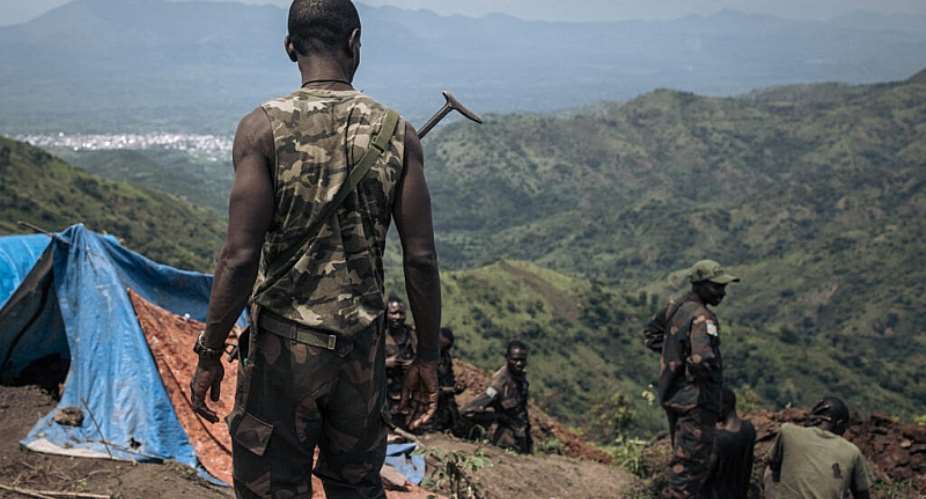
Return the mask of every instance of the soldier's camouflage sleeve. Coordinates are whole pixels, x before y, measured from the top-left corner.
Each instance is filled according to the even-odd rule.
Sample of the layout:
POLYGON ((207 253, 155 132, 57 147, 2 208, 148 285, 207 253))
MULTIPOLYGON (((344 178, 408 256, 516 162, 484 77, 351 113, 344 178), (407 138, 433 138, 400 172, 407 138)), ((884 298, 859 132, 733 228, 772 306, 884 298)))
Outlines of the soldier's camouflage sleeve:
POLYGON ((718 335, 718 324, 714 318, 702 314, 695 317, 692 323, 690 331, 690 354, 686 360, 689 372, 699 381, 706 381, 712 379, 714 372, 720 368, 719 360, 715 354, 712 344, 712 339, 718 335))

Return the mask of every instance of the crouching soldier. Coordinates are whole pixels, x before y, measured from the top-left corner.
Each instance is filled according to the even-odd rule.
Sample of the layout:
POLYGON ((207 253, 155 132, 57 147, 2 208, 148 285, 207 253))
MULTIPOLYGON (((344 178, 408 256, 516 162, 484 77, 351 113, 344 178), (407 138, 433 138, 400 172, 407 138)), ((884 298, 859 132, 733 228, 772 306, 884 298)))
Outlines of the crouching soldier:
POLYGON ((488 388, 481 394, 464 406, 461 411, 464 424, 477 425, 487 428, 494 423, 496 428, 490 441, 495 445, 524 454, 532 454, 533 446, 528 410, 529 385, 526 376, 528 345, 516 340, 509 342, 506 353, 506 365, 496 372, 488 388))

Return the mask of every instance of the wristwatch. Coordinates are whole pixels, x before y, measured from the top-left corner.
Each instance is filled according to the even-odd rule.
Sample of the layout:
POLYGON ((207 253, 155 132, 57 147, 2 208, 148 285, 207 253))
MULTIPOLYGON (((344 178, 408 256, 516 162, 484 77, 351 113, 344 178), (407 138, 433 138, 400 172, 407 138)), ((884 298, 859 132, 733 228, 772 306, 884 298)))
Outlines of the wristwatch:
POLYGON ((205 345, 204 341, 205 337, 205 331, 202 331, 194 345, 193 351, 201 357, 204 357, 210 359, 219 359, 225 351, 211 348, 205 345))

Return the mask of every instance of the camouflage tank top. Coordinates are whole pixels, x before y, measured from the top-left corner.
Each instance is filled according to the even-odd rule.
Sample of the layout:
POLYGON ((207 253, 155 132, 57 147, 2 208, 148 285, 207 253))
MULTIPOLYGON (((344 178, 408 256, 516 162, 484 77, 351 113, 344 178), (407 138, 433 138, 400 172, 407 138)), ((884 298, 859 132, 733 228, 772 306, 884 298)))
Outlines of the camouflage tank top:
POLYGON ((351 167, 360 160, 384 120, 386 108, 361 92, 301 89, 290 95, 262 105, 271 122, 276 155, 273 173, 275 205, 274 218, 263 245, 258 274, 252 296, 253 302, 282 316, 308 326, 350 336, 369 326, 384 312, 383 267, 382 260, 396 187, 403 170, 405 122, 401 120, 386 152, 379 157, 363 181, 344 201, 335 215, 322 224, 317 236, 307 240, 307 230, 347 180, 351 167))

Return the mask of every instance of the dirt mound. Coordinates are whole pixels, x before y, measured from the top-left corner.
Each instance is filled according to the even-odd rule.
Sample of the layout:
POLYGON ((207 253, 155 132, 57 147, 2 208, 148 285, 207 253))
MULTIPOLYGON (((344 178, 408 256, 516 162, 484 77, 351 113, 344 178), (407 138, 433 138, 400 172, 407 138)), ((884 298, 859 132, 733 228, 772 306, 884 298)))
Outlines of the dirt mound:
MULTIPOLYGON (((538 406, 531 402, 529 408, 533 436, 535 443, 544 442, 554 438, 562 444, 564 456, 595 461, 605 464, 610 464, 612 460, 609 455, 585 442, 580 436, 566 428, 546 413, 538 406)), ((454 372, 458 383, 462 385, 467 389, 456 398, 461 407, 486 389, 491 379, 491 375, 471 364, 454 359, 454 372)))
MULTIPOLYGON (((858 447, 866 458, 875 483, 873 497, 883 497, 926 498, 926 426, 901 423, 883 414, 875 413, 864 419, 853 417, 852 424, 844 436, 858 447)), ((749 498, 759 498, 761 493, 761 479, 767 460, 767 456, 781 425, 785 423, 804 424, 808 418, 808 410, 792 408, 780 412, 762 411, 745 416, 755 427, 757 434, 752 490, 749 498)), ((665 470, 670 454, 670 444, 667 437, 662 437, 653 443, 644 453, 644 460, 649 471, 653 473, 651 488, 658 489, 665 483, 665 470)))
POLYGON ((483 499, 505 499, 514 498, 525 499, 627 497, 639 487, 639 480, 621 468, 592 461, 552 455, 520 455, 493 447, 460 440, 441 434, 423 436, 422 441, 427 450, 430 480, 437 485, 441 492, 450 495, 450 484, 446 477, 447 463, 457 457, 457 465, 462 471, 463 489, 470 492, 461 494, 461 498, 476 497, 483 499), (481 463, 474 466, 474 457, 481 463))

